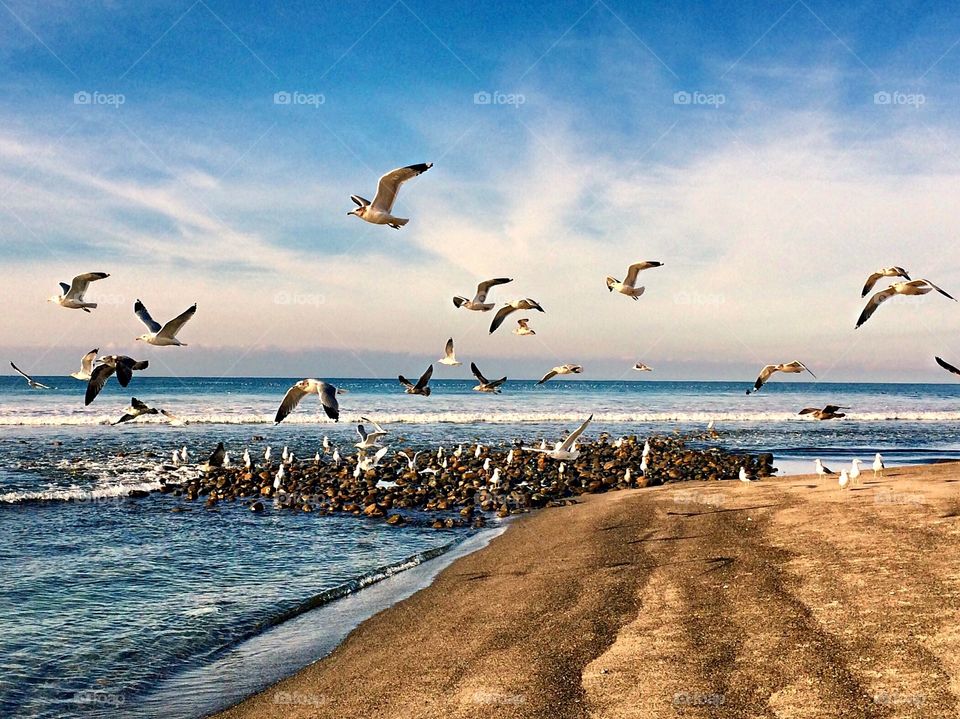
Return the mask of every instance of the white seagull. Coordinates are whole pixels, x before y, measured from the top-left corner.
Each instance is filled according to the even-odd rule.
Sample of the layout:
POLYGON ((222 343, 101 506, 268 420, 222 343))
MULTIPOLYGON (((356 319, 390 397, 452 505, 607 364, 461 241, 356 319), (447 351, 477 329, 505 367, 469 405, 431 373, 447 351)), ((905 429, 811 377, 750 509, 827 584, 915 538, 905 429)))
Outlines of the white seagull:
POLYGON ((535 335, 536 333, 533 329, 529 327, 529 318, 522 318, 517 321, 518 327, 513 330, 513 333, 519 336, 526 336, 535 335))
POLYGON ((815 461, 815 469, 818 476, 822 477, 835 474, 832 470, 823 465, 822 461, 818 458, 815 461))
POLYGON ((21 370, 11 361, 10 366, 25 379, 30 388, 40 390, 49 389, 53 389, 53 388, 36 381, 21 370))
POLYGON ((530 298, 521 298, 523 299, 514 300, 507 303, 497 312, 490 326, 489 330, 490 334, 494 333, 511 313, 520 310, 536 310, 540 312, 545 312, 539 303, 530 298))
POLYGON ((365 417, 360 417, 363 421, 371 423, 376 430, 368 433, 363 424, 358 424, 357 431, 362 440, 353 446, 363 450, 382 447, 379 443, 379 439, 388 433, 377 423, 365 417))
POLYGON ((865 297, 880 279, 884 277, 900 277, 910 281, 910 278, 906 270, 901 267, 894 266, 882 269, 875 272, 868 277, 862 290, 861 297, 865 297))
POLYGON ((552 368, 537 382, 537 385, 543 384, 555 376, 559 375, 574 374, 580 374, 583 370, 582 366, 574 364, 569 363, 552 368))
POLYGON ((379 180, 377 193, 372 203, 362 197, 355 195, 351 195, 351 199, 358 207, 347 213, 372 224, 385 225, 398 229, 408 223, 409 219, 394 217, 391 213, 400 186, 407 181, 425 172, 431 168, 434 163, 421 163, 395 169, 382 176, 379 180))
POLYGON ((497 278, 484 281, 478 284, 476 294, 472 300, 468 300, 466 297, 456 296, 453 299, 453 304, 458 308, 463 308, 469 310, 485 312, 494 309, 495 304, 486 302, 489 291, 492 287, 512 282, 512 278, 497 278))
POLYGON ((606 277, 606 284, 610 292, 616 291, 637 300, 645 292, 645 286, 635 287, 639 272, 644 270, 662 266, 663 263, 655 261, 646 261, 633 264, 629 266, 626 278, 622 282, 610 276, 606 277))
POLYGON ((536 452, 544 454, 552 459, 571 461, 576 460, 580 454, 579 450, 576 445, 576 441, 592 420, 592 414, 587 420, 582 423, 579 428, 570 433, 565 439, 556 443, 553 449, 547 449, 524 447, 522 449, 536 452))
POLYGON ((62 290, 60 295, 51 296, 48 301, 69 309, 80 309, 88 313, 93 309, 97 308, 97 303, 86 302, 84 296, 90 282, 101 280, 111 276, 107 273, 101 272, 91 272, 75 276, 70 285, 60 282, 62 290))
POLYGON ((741 466, 739 470, 739 481, 746 483, 751 483, 752 481, 749 476, 745 467, 741 466))
POLYGON ((856 324, 856 328, 861 327, 875 312, 879 306, 887 300, 897 295, 923 295, 935 290, 949 299, 956 301, 956 299, 941 288, 926 279, 894 283, 887 288, 876 293, 872 296, 863 310, 856 324))
POLYGON ((787 363, 773 364, 764 366, 755 382, 754 386, 752 390, 747 390, 746 394, 754 393, 759 391, 775 372, 798 373, 807 372, 816 379, 816 376, 800 361, 795 360, 787 363))
POLYGON ((848 474, 850 478, 854 483, 858 483, 859 478, 861 474, 860 466, 862 462, 860 459, 854 458, 851 463, 851 467, 848 474))
POLYGON ((874 477, 881 476, 882 478, 885 467, 881 454, 878 451, 875 456, 872 466, 874 477))
POLYGON ((303 398, 312 393, 316 393, 327 416, 335 421, 339 420, 339 404, 337 398, 337 388, 333 385, 317 379, 307 378, 296 383, 288 389, 275 416, 275 423, 279 424, 295 409, 303 398))
POLYGON ((137 337, 136 340, 157 346, 187 346, 176 338, 176 334, 196 313, 197 305, 195 304, 173 319, 162 325, 153 319, 142 302, 138 298, 135 303, 134 310, 137 316, 150 331, 137 337))
POLYGON ((441 364, 449 366, 460 366, 462 363, 457 360, 455 355, 454 342, 452 337, 447 340, 444 350, 444 356, 437 361, 441 364))
POLYGON ((89 381, 93 370, 93 366, 96 360, 99 349, 95 348, 83 356, 81 360, 81 366, 80 370, 71 374, 70 377, 83 381, 89 381))
POLYGON ((850 480, 847 472, 844 468, 841 472, 838 479, 839 487, 844 490, 848 485, 850 480))

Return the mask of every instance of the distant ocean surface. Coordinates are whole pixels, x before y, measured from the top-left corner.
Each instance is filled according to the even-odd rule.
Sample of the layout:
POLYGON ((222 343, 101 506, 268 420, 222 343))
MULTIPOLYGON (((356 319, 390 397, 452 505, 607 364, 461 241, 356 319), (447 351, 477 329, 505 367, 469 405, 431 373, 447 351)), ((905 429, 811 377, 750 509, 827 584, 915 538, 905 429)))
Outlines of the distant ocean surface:
MULTIPOLYGON (((243 504, 222 503, 213 511, 162 494, 139 500, 126 499, 129 489, 157 487, 157 464, 185 444, 193 462, 203 461, 220 440, 238 463, 245 446, 256 456, 269 444, 278 452, 286 445, 300 458, 313 457, 324 435, 345 454, 353 454, 356 421, 364 414, 387 426, 392 448, 555 439, 593 413, 588 436, 702 431, 713 420, 725 449, 773 453, 782 472, 810 471, 814 456, 834 465, 881 451, 889 464, 960 459, 960 384, 838 384, 772 381, 757 395, 744 395, 749 383, 554 381, 538 388, 532 381, 509 381, 502 396, 473 393, 473 380, 434 380, 431 398, 404 395, 395 380, 331 380, 349 392, 341 396, 341 423, 327 421, 312 396, 280 426, 273 426, 273 415, 292 379, 240 378, 154 378, 137 375, 125 391, 112 380, 91 407, 83 407, 84 384, 69 378, 37 377, 56 391, 31 391, 20 378, 0 378, 0 717, 201 716, 217 707, 218 692, 210 686, 232 670, 224 663, 239 655, 255 665, 262 652, 263 668, 237 682, 247 692, 277 678, 275 658, 263 647, 275 632, 289 632, 280 642, 302 649, 287 671, 313 660, 319 637, 336 629, 329 621, 313 623, 305 610, 344 595, 360 596, 376 590, 378 580, 445 553, 476 534, 468 529, 433 530, 423 521, 396 528, 371 520, 290 512, 251 513, 243 504), (177 428, 150 418, 111 428, 132 396, 177 415, 189 424, 177 428), (819 423, 796 416, 800 407, 849 406, 846 419, 819 423)), ((350 616, 336 615, 334 624, 352 621, 350 616)))

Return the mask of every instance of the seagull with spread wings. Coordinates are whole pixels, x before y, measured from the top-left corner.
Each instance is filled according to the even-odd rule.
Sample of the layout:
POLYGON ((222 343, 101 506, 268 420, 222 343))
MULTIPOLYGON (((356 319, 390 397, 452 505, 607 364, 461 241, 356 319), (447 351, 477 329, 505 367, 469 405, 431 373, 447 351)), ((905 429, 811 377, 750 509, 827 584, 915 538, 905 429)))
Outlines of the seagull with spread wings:
POLYGON ((368 422, 373 425, 374 431, 368 432, 363 424, 357 424, 357 432, 361 440, 353 446, 363 450, 375 448, 380 448, 379 439, 389 434, 379 424, 365 417, 361 417, 361 421, 368 422))
POLYGON ((636 287, 637 278, 641 271, 662 266, 663 262, 653 261, 646 261, 632 264, 628 268, 627 276, 622 282, 613 277, 606 277, 606 284, 610 292, 615 291, 630 297, 636 301, 644 293, 645 287, 636 287))
POLYGON ((754 393, 759 391, 775 372, 798 373, 807 372, 816 379, 816 376, 801 362, 796 360, 787 363, 773 364, 764 366, 761 371, 756 381, 752 390, 746 390, 746 394, 754 393))
POLYGON ((895 266, 881 269, 871 274, 867 279, 862 290, 861 297, 865 297, 880 279, 884 277, 901 277, 908 281, 911 279, 905 269, 895 266))
POLYGON ((514 281, 510 278, 496 278, 478 283, 476 294, 472 300, 468 300, 466 297, 456 296, 452 299, 455 307, 475 311, 485 312, 494 309, 495 304, 486 302, 487 297, 489 292, 492 287, 505 284, 514 281))
POLYGON ((133 376, 133 371, 139 371, 147 369, 149 365, 149 361, 137 361, 127 356, 109 355, 101 358, 98 366, 93 369, 85 394, 85 405, 89 405, 99 394, 110 376, 116 373, 118 381, 122 387, 127 387, 133 376))
POLYGON ((576 429, 572 432, 563 440, 557 442, 552 449, 548 448, 540 448, 522 447, 523 450, 541 453, 552 459, 567 461, 571 461, 575 460, 580 456, 580 452, 575 442, 584 431, 592 420, 593 414, 576 429))
POLYGON ((417 395, 428 396, 431 394, 431 389, 428 384, 433 372, 433 367, 432 363, 421 376, 415 385, 408 380, 401 374, 398 378, 400 383, 405 389, 405 393, 417 395))
POLYGON ((197 305, 195 304, 176 317, 162 325, 154 320, 142 302, 138 298, 135 303, 134 310, 137 316, 150 331, 136 338, 137 341, 143 341, 154 346, 187 346, 178 339, 176 335, 180 330, 196 313, 197 305))
POLYGON ((98 352, 100 348, 95 348, 83 356, 81 360, 81 366, 80 370, 71 374, 70 376, 75 379, 83 381, 89 381, 91 376, 98 352))
POLYGON ((455 353, 453 337, 448 339, 444 351, 444 356, 437 361, 441 364, 449 366, 460 366, 462 363, 457 360, 455 353))
POLYGON ((303 398, 312 393, 316 393, 327 416, 335 421, 339 421, 339 404, 337 398, 337 388, 332 384, 316 379, 308 378, 297 382, 288 389, 275 416, 275 423, 279 424, 297 407, 303 398))
POLYGON ((376 195, 372 203, 364 198, 357 195, 351 195, 351 199, 358 207, 347 213, 372 224, 387 225, 395 229, 399 229, 408 223, 410 219, 394 217, 391 213, 398 191, 403 183, 425 172, 431 168, 434 163, 420 163, 392 170, 380 178, 376 195))
POLYGON ((813 408, 804 408, 797 414, 804 415, 811 415, 814 419, 822 421, 827 420, 841 418, 847 415, 838 411, 842 409, 849 409, 849 407, 838 406, 834 405, 826 405, 823 409, 813 408))
POLYGON ((520 310, 536 310, 542 313, 544 311, 538 302, 530 298, 523 298, 518 300, 514 300, 507 303, 497 312, 490 326, 489 331, 490 334, 494 333, 511 313, 520 310))
POLYGON ((489 380, 484 377, 475 363, 471 362, 471 370, 480 383, 472 389, 475 391, 487 393, 501 393, 501 387, 507 380, 506 376, 497 380, 489 380))
POLYGON ((109 277, 109 273, 99 272, 91 272, 76 276, 69 285, 63 282, 59 283, 62 290, 61 294, 48 297, 48 302, 56 303, 65 308, 72 309, 80 309, 88 313, 93 309, 97 308, 97 303, 86 302, 84 296, 91 282, 101 280, 109 277))
POLYGON ((570 363, 568 363, 553 368, 544 375, 537 383, 539 385, 543 384, 552 378, 558 375, 573 374, 580 374, 583 370, 582 366, 570 363))
POLYGON ((11 361, 10 366, 20 375, 25 379, 30 388, 40 390, 48 389, 53 389, 52 387, 45 385, 35 380, 20 369, 11 361))
POLYGON ((926 279, 894 283, 887 288, 876 293, 871 297, 857 321, 856 329, 863 325, 885 301, 897 295, 923 295, 935 290, 949 299, 956 301, 956 299, 941 288, 926 279))

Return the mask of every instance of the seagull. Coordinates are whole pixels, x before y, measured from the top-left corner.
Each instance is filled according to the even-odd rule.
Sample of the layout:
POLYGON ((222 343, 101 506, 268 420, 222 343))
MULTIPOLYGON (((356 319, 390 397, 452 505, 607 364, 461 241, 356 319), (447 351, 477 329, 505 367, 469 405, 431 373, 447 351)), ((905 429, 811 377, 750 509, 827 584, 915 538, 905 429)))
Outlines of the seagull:
POLYGON ((382 176, 379 180, 377 193, 372 203, 362 197, 355 195, 351 195, 351 199, 358 207, 347 213, 372 224, 387 225, 395 229, 399 229, 408 223, 408 219, 394 217, 391 213, 400 186, 407 181, 425 172, 431 168, 434 163, 421 163, 395 169, 382 176))
POLYGON ((226 453, 223 442, 219 442, 216 448, 209 458, 206 463, 197 467, 204 472, 209 472, 214 469, 222 467, 226 453))
POLYGON ((851 463, 851 467, 849 471, 849 477, 854 483, 858 483, 857 481, 861 474, 860 466, 862 462, 858 459, 854 458, 851 463))
POLYGON ((590 415, 587 420, 582 423, 579 428, 570 433, 565 439, 556 443, 553 449, 546 449, 523 447, 524 450, 542 453, 553 459, 571 461, 576 460, 580 454, 579 450, 576 445, 576 441, 590 423, 593 415, 590 415))
POLYGON ((910 281, 907 271, 900 267, 895 266, 879 270, 868 277, 862 290, 861 297, 865 297, 875 285, 882 277, 900 277, 910 281))
POLYGON ((935 357, 936 362, 943 368, 949 372, 954 373, 952 374, 960 375, 960 369, 952 365, 939 357, 935 357))
POLYGON ((850 481, 847 471, 845 469, 841 471, 838 479, 839 487, 844 490, 848 485, 850 481))
POLYGON ((88 313, 93 309, 97 308, 97 303, 89 303, 84 300, 84 295, 91 282, 104 279, 110 276, 107 272, 92 272, 75 276, 70 285, 61 282, 62 294, 49 297, 47 302, 52 302, 69 309, 80 309, 88 313))
POLYGON ((506 303, 496 314, 490 326, 489 332, 491 334, 497 330, 509 314, 518 310, 536 310, 544 313, 543 308, 534 300, 530 298, 524 298, 506 303))
POLYGON ((463 364, 456 359, 453 339, 452 337, 447 340, 444 351, 444 356, 437 361, 441 364, 449 366, 459 366, 463 364))
POLYGON ((282 463, 281 463, 275 477, 273 484, 273 489, 278 491, 281 487, 282 480, 284 479, 285 473, 284 467, 282 463))
POLYGON ((543 384, 555 376, 569 374, 580 374, 583 370, 582 366, 569 363, 555 367, 546 373, 537 383, 537 385, 543 384))
POLYGON ((935 290, 949 299, 956 301, 956 299, 945 291, 928 280, 924 279, 894 283, 889 287, 874 294, 867 303, 857 321, 856 328, 862 326, 874 313, 881 304, 896 295, 923 295, 935 290))
POLYGON ((741 466, 739 470, 739 481, 746 483, 751 483, 752 481, 749 476, 745 467, 741 466))
POLYGON ((756 381, 752 390, 747 390, 746 394, 754 393, 759 391, 775 372, 798 373, 807 372, 816 379, 816 376, 800 361, 795 360, 787 363, 773 364, 764 366, 761 371, 756 381))
POLYGON ((471 370, 480 383, 472 389, 475 391, 490 393, 501 393, 500 387, 506 382, 507 376, 497 380, 487 380, 482 374, 475 363, 471 362, 471 370))
POLYGON ((155 415, 161 413, 158 409, 149 407, 143 402, 134 397, 131 400, 131 405, 125 410, 125 414, 116 421, 112 423, 114 426, 134 420, 143 415, 155 415))
POLYGON ((478 284, 476 294, 473 300, 468 300, 466 297, 458 296, 453 297, 453 304, 458 308, 463 308, 469 310, 485 312, 494 309, 495 303, 486 303, 486 299, 489 291, 492 287, 512 282, 512 278, 497 278, 484 281, 478 284))
POLYGON ((80 370, 71 374, 70 377, 83 381, 89 381, 99 349, 96 348, 84 355, 81 360, 81 366, 80 370))
POLYGON ((137 299, 134 306, 135 313, 141 321, 151 331, 136 338, 136 340, 157 346, 187 346, 176 338, 177 332, 192 318, 198 306, 195 304, 173 319, 162 325, 153 319, 141 301, 137 299))
POLYGON ((411 456, 405 451, 399 451, 396 455, 401 456, 407 461, 409 471, 416 471, 416 464, 417 458, 420 452, 416 452, 411 456))
POLYGON ((832 470, 823 465, 822 461, 818 458, 815 461, 815 466, 816 474, 822 477, 835 474, 832 470))
POLYGON ((645 371, 652 372, 653 368, 641 362, 637 362, 633 368, 635 371, 639 371, 641 372, 645 371))
POLYGON ((431 395, 431 389, 428 384, 433 372, 433 366, 432 363, 421 376, 415 385, 408 380, 402 375, 398 376, 399 381, 405 388, 405 393, 426 396, 431 395))
POLYGON ((878 451, 875 456, 872 466, 874 477, 881 476, 882 478, 885 467, 881 454, 878 451))
POLYGON ((267 446, 265 449, 264 454, 264 461, 268 463, 271 457, 272 450, 271 446, 267 446))
POLYGON ((10 366, 25 379, 29 387, 33 389, 43 390, 44 389, 53 389, 53 388, 36 381, 21 370, 11 361, 10 366))
POLYGON ((384 446, 379 448, 372 459, 358 454, 358 467, 361 471, 365 472, 380 466, 380 462, 389 450, 389 448, 384 446))
POLYGON ((537 333, 528 325, 529 321, 528 317, 517 320, 518 327, 513 330, 513 333, 522 336, 534 335, 537 333))
POLYGON ((826 405, 823 409, 811 408, 803 408, 798 414, 803 415, 810 414, 817 420, 821 421, 845 417, 845 414, 837 411, 841 409, 849 409, 849 407, 844 407, 832 405, 826 405))
POLYGON ((336 397, 337 391, 335 386, 324 381, 307 378, 296 383, 288 389, 275 416, 275 423, 279 424, 295 409, 303 398, 312 393, 317 393, 324 411, 328 417, 335 421, 339 421, 339 404, 336 397))
POLYGON ((385 436, 387 433, 380 425, 373 421, 362 417, 362 420, 372 423, 376 431, 368 433, 363 424, 357 424, 357 432, 362 440, 353 446, 363 450, 373 448, 377 448, 381 447, 378 441, 381 437, 385 436))
POLYGON ((645 289, 643 286, 639 287, 635 286, 639 272, 648 269, 662 266, 663 263, 655 261, 646 261, 633 264, 628 267, 627 276, 622 282, 610 276, 606 277, 606 284, 610 292, 616 291, 633 298, 636 301, 644 293, 645 289))
POLYGON ((127 356, 109 355, 100 359, 101 364, 94 368, 85 393, 85 405, 89 405, 97 396, 103 388, 109 377, 116 373, 118 381, 122 387, 127 387, 132 378, 133 372, 148 369, 149 361, 137 361, 127 356))
POLYGON ((244 465, 247 469, 252 469, 252 459, 248 448, 245 448, 243 455, 243 459, 244 465))

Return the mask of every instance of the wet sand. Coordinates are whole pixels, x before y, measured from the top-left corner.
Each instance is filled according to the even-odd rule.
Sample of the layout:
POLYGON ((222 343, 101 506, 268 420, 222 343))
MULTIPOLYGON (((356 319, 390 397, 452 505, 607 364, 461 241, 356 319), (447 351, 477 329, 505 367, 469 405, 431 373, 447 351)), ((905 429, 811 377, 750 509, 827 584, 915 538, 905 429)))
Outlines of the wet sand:
POLYGON ((845 490, 811 476, 764 480, 747 486, 739 482, 687 483, 589 496, 577 505, 547 509, 521 518, 483 550, 460 559, 442 572, 431 586, 364 622, 329 656, 217 717, 607 717, 957 717, 960 692, 960 463, 892 469, 876 480, 868 468, 859 484, 845 490))

